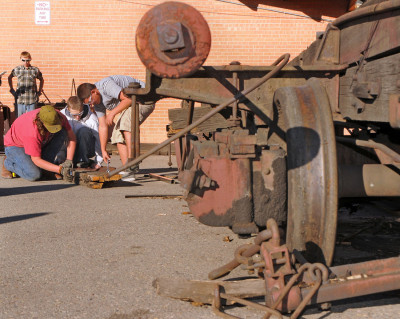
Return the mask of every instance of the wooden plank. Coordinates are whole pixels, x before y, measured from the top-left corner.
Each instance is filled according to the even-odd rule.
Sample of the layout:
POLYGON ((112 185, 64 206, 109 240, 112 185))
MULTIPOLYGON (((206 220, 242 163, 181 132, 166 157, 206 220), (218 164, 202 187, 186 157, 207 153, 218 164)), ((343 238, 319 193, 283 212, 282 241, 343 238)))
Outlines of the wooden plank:
POLYGON ((156 289, 157 294, 168 297, 207 304, 211 304, 213 299, 214 291, 217 283, 223 287, 222 291, 228 294, 234 295, 240 298, 248 298, 265 296, 266 292, 265 287, 265 281, 261 279, 249 279, 238 281, 192 281, 180 278, 170 279, 172 278, 157 278, 153 284, 156 289))

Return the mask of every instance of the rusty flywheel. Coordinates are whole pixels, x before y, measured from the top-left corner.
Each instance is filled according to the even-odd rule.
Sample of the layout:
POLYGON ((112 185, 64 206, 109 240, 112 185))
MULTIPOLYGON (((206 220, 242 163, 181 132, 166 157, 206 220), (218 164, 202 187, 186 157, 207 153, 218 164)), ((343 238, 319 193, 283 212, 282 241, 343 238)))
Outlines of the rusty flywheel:
POLYGON ((136 44, 138 55, 145 66, 154 74, 160 77, 171 78, 178 78, 187 76, 193 73, 203 64, 207 57, 211 46, 211 34, 207 23, 200 13, 192 7, 184 3, 171 1, 163 3, 152 8, 144 15, 140 22, 136 32, 136 44))

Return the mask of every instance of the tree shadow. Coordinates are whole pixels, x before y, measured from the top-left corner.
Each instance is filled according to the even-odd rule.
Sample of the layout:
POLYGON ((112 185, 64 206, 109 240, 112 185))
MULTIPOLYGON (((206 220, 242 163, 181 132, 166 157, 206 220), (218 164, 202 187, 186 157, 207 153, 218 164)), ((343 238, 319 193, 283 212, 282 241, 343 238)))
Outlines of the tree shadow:
POLYGON ((35 213, 33 214, 28 214, 20 215, 5 217, 0 218, 0 224, 3 224, 12 222, 21 221, 33 218, 44 216, 49 214, 51 213, 35 213))
POLYGON ((18 187, 0 188, 0 197, 5 196, 9 196, 26 194, 43 192, 59 190, 68 188, 76 186, 75 184, 68 184, 56 185, 53 184, 49 185, 38 185, 30 186, 18 187))

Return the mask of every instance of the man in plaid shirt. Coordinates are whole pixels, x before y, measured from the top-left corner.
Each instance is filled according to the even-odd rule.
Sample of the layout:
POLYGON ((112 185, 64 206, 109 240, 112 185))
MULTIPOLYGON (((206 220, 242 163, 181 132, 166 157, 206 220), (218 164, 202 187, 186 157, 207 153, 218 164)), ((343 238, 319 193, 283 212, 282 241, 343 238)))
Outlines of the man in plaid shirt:
POLYGON ((12 71, 8 78, 11 93, 14 97, 17 105, 16 116, 17 117, 27 112, 34 110, 39 97, 41 94, 43 88, 44 80, 41 72, 38 68, 31 65, 30 62, 32 60, 31 56, 29 52, 23 51, 20 56, 21 60, 23 64, 15 67, 12 71), (17 77, 18 81, 17 86, 16 92, 13 87, 12 77, 17 77), (39 81, 39 89, 37 89, 36 79, 40 80, 39 81))

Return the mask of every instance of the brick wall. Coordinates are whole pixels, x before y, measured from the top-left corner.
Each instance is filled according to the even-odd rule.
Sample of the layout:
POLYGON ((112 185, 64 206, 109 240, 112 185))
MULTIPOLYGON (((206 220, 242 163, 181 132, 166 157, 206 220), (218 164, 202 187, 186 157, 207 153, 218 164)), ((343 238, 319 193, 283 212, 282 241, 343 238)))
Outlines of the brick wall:
MULTIPOLYGON (((7 77, 13 67, 20 63, 19 56, 20 52, 26 50, 32 54, 32 64, 41 68, 45 81, 44 91, 53 103, 70 97, 72 78, 78 85, 83 82, 93 82, 112 74, 125 74, 141 79, 145 79, 145 69, 138 58, 135 47, 135 30, 141 18, 146 11, 164 1, 154 0, 50 0, 51 10, 51 25, 35 25, 35 0, 2 0, 0 16, 1 21, 0 44, 0 71, 7 70, 7 74, 3 78, 3 84, 0 88, 0 101, 11 106, 13 102, 8 91, 7 77)), ((212 48, 205 65, 223 65, 235 60, 247 65, 268 65, 283 53, 289 52, 293 58, 307 47, 315 38, 316 32, 324 30, 328 22, 320 19, 332 19, 346 12, 347 0, 231 0, 227 2, 215 0, 184 0, 201 12, 210 26, 212 37, 212 48), (263 8, 255 10, 254 5, 263 8)), ((160 142, 166 138, 165 126, 168 122, 167 109, 181 105, 176 100, 168 99, 158 103, 155 111, 142 126, 141 131, 142 142, 160 142)))

